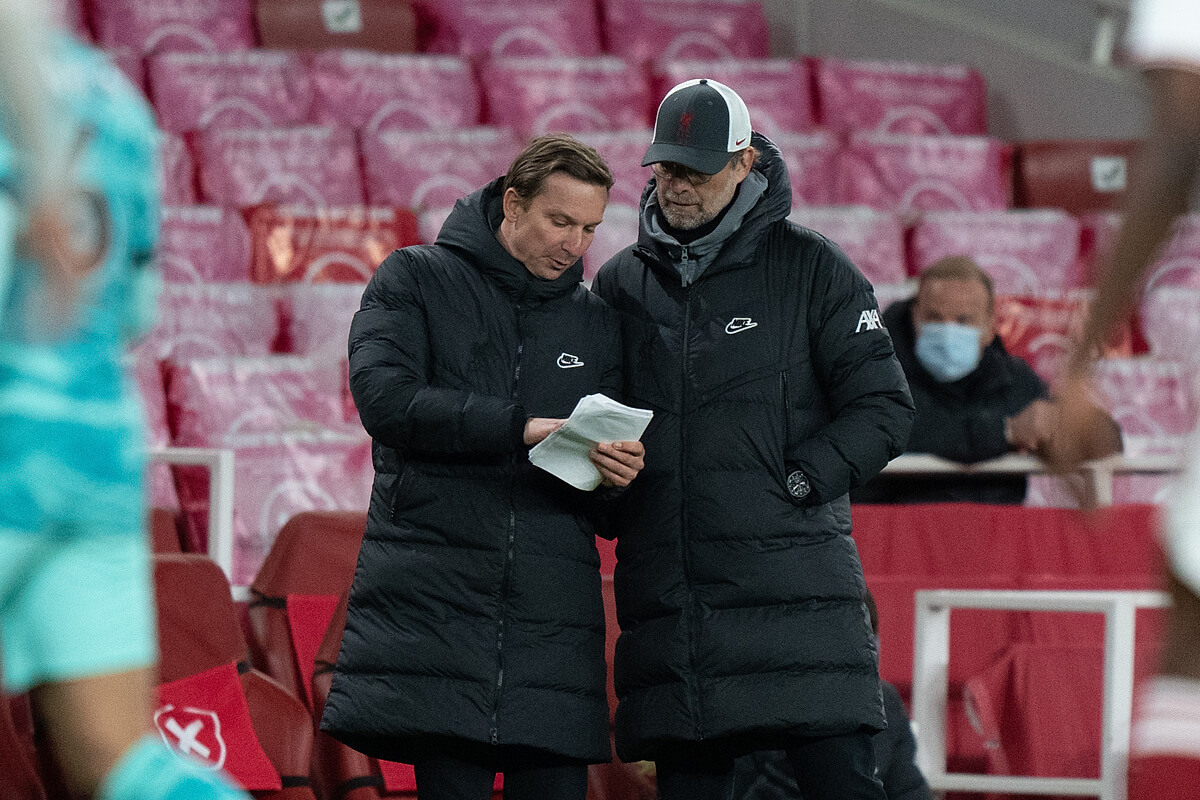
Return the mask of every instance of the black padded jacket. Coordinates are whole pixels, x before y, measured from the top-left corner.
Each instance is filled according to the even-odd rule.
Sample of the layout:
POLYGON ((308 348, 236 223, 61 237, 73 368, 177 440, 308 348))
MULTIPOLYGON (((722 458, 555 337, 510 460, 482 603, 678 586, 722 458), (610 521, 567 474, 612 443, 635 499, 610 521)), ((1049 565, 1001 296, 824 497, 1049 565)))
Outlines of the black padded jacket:
MULTIPOLYGON (((631 404, 653 409, 655 415, 645 435, 646 466, 616 507, 612 521, 618 540, 615 586, 621 632, 615 655, 617 748, 622 759, 654 758, 672 746, 717 738, 779 734, 822 735, 885 727, 874 645, 864 605, 862 568, 852 536, 848 490, 873 475, 904 448, 913 414, 911 399, 869 283, 834 243, 787 220, 791 198, 787 171, 774 144, 755 134, 756 168, 767 180, 767 189, 695 282, 685 288, 677 268, 685 253, 648 234, 644 220, 638 244, 618 253, 598 274, 594 289, 622 314, 625 342, 625 399, 631 404), (791 497, 786 476, 797 468, 807 475, 813 490, 803 501, 791 497)), ((643 210, 654 189, 653 179, 643 194, 643 210)))
POLYGON ((530 465, 521 435, 527 417, 567 418, 580 397, 595 392, 620 396, 620 327, 614 312, 582 286, 580 262, 551 282, 534 277, 497 242, 501 189, 498 181, 457 203, 434 245, 404 248, 388 256, 367 287, 350 333, 350 385, 364 426, 374 439, 375 478, 368 521, 350 595, 347 624, 321 729, 372 757, 410 761, 435 743, 456 740, 534 748, 592 762, 610 760, 600 574, 591 513, 599 500, 530 465))

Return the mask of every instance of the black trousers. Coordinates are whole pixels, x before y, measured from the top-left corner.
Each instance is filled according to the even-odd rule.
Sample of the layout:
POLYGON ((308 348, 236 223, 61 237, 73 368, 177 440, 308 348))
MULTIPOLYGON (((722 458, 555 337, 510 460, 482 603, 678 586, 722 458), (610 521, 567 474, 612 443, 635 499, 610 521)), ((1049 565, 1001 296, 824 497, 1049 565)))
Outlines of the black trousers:
POLYGON ((588 773, 585 763, 530 749, 498 748, 463 743, 463 747, 449 748, 417 758, 414 765, 418 800, 490 800, 496 773, 504 773, 503 800, 586 800, 588 773))
MULTIPOLYGON (((796 774, 801 796, 806 800, 887 800, 884 788, 876 773, 875 757, 871 733, 866 730, 848 734, 824 737, 789 737, 784 750, 796 774)), ((717 742, 680 750, 657 762, 658 791, 661 800, 734 800, 734 758, 742 753, 727 743, 717 742)))

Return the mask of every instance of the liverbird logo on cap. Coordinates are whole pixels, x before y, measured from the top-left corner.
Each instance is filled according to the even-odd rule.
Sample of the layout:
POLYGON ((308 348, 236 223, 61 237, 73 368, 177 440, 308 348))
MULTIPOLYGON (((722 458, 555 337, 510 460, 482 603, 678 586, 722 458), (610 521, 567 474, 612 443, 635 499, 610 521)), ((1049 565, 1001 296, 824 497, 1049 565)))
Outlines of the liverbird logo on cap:
POLYGON ((680 144, 687 144, 690 140, 690 130, 691 124, 694 118, 694 113, 689 111, 685 113, 681 116, 677 136, 680 144))

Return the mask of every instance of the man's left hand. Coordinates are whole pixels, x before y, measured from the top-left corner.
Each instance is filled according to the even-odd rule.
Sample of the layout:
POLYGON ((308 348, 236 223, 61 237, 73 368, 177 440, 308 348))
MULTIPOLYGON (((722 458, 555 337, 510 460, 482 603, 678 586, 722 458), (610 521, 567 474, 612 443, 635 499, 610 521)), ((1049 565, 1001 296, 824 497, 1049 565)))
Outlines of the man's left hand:
POLYGON ((644 466, 644 445, 639 441, 600 442, 588 455, 602 476, 602 484, 611 487, 623 487, 628 486, 644 466))

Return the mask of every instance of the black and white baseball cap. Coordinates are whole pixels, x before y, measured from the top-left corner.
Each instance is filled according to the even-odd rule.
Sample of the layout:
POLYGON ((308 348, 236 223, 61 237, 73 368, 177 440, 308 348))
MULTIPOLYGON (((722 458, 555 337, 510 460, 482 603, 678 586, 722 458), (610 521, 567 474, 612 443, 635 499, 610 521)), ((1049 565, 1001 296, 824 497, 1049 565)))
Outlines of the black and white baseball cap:
POLYGON ((658 108, 653 141, 642 162, 642 166, 663 162, 674 162, 706 174, 715 174, 725 167, 733 153, 750 145, 751 127, 748 109, 738 94, 725 85, 711 79, 694 79, 678 84, 668 92, 658 108))

